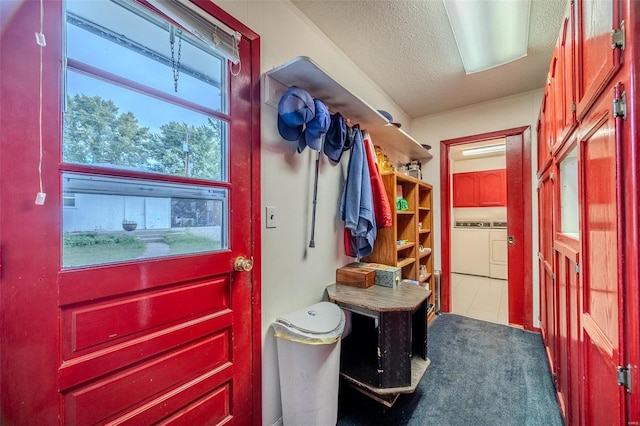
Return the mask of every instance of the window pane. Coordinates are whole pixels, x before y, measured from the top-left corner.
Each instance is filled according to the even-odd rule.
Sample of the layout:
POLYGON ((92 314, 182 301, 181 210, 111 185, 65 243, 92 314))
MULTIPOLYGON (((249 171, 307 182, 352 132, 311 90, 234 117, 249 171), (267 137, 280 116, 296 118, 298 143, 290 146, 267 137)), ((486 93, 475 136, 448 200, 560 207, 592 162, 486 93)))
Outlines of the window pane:
POLYGON ((129 1, 104 2, 73 0, 68 2, 67 25, 67 55, 72 66, 66 69, 63 162, 95 165, 220 181, 227 181, 227 154, 228 134, 226 122, 211 115, 212 111, 226 111, 227 87, 226 76, 228 62, 217 56, 205 45, 179 30, 173 32, 174 55, 172 62, 169 23, 129 1), (178 92, 174 93, 174 77, 178 77, 178 92))
POLYGON ((67 23, 67 57, 98 69, 201 105, 213 110, 223 112, 227 111, 226 98, 221 95, 226 92, 226 60, 213 53, 208 47, 185 32, 176 29, 172 38, 169 23, 129 2, 123 3, 72 0, 68 2, 67 23), (176 76, 178 81, 177 90, 175 84, 176 76))
POLYGON ((69 70, 67 74, 67 101, 64 126, 63 162, 90 164, 131 169, 221 181, 226 180, 226 154, 227 126, 225 122, 188 109, 69 70))
POLYGON ((153 258, 185 254, 218 251, 228 248, 228 189, 191 185, 183 185, 133 179, 63 173, 63 194, 64 199, 73 198, 74 205, 63 208, 63 267, 67 268, 149 258, 153 258))
POLYGON ((578 163, 577 146, 560 162, 560 199, 561 221, 561 232, 579 238, 579 217, 578 194, 578 163))

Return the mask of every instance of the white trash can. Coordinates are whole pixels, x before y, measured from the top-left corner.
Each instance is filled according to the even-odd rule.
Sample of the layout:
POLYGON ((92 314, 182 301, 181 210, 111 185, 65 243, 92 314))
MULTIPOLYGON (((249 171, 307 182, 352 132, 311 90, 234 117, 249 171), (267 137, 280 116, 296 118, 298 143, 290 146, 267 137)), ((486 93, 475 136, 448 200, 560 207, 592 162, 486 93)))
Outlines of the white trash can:
POLYGON ((280 383, 284 425, 335 425, 337 420, 341 336, 345 325, 345 315, 341 308, 331 302, 321 302, 282 316, 273 323, 277 344, 280 383))

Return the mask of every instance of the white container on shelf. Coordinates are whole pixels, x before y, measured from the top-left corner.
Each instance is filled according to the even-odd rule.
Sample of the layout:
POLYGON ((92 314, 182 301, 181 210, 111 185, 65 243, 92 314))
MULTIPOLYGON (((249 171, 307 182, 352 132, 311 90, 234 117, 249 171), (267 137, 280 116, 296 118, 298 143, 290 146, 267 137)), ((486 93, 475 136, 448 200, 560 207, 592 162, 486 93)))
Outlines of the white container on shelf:
POLYGON ((345 315, 341 308, 331 302, 321 302, 282 316, 272 324, 277 340, 279 372, 284 425, 336 425, 337 418, 341 338, 345 325, 345 315))

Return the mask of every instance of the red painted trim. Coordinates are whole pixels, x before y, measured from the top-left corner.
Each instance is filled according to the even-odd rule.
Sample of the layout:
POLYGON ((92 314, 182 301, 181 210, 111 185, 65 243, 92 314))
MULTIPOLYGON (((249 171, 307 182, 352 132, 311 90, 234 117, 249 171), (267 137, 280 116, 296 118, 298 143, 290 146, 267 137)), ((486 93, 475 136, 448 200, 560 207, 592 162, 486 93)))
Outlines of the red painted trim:
POLYGON ((533 330, 533 260, 532 207, 532 197, 531 193, 532 183, 532 172, 531 153, 532 149, 531 136, 531 131, 529 127, 523 132, 522 151, 522 161, 523 183, 524 194, 523 239, 523 252, 524 268, 523 272, 524 296, 524 321, 523 325, 526 330, 533 330))
POLYGON ((154 177, 154 181, 176 183, 182 183, 190 185, 196 185, 200 184, 210 186, 215 186, 221 188, 230 189, 232 184, 225 182, 214 181, 202 179, 148 172, 141 172, 129 170, 89 165, 66 163, 62 163, 59 167, 61 171, 84 174, 132 178, 144 179, 149 180, 150 175, 154 177))
POLYGON ((442 274, 441 279, 441 312, 451 312, 451 301, 450 297, 451 291, 451 284, 450 236, 451 220, 450 169, 449 156, 450 146, 454 143, 447 141, 441 141, 440 150, 440 173, 441 195, 441 263, 442 274))
POLYGON ((61 357, 59 341, 60 327, 54 319, 58 317, 56 276, 60 259, 60 236, 61 212, 56 198, 60 192, 58 174, 60 134, 60 52, 62 44, 62 12, 59 2, 44 1, 44 29, 47 45, 41 50, 35 42, 34 31, 39 31, 40 2, 16 0, 2 3, 0 39, 0 145, 0 202, 4 208, 0 211, 1 244, 3 266, 0 285, 0 424, 58 424, 60 413, 56 376, 61 357), (43 59, 42 90, 43 112, 42 116, 43 152, 42 162, 43 190, 48 195, 43 206, 34 205, 35 195, 39 189, 38 174, 39 148, 39 73, 40 51, 43 59), (38 261, 45 252, 49 262, 38 261), (38 241, 35 246, 24 242, 38 241))
MULTIPOLYGON (((629 91, 627 95, 628 111, 627 126, 625 126, 625 140, 630 141, 626 145, 624 158, 626 171, 624 178, 626 183, 624 197, 627 202, 625 208, 627 231, 625 238, 625 251, 630 259, 637 259, 640 245, 640 190, 638 186, 640 179, 640 130, 638 126, 638 109, 637 96, 633 95, 638 93, 638 67, 640 60, 637 40, 640 40, 640 26, 633 24, 627 43, 633 59, 630 63, 629 80, 629 91)), ((637 326, 640 321, 640 266, 637 261, 629 261, 626 266, 627 286, 625 295, 626 301, 626 355, 628 363, 632 365, 632 383, 640 383, 640 327, 637 326)), ((627 394, 627 423, 632 424, 640 422, 640 397, 627 394)), ((626 3, 625 15, 629 22, 640 23, 640 2, 631 1, 626 3)))
MULTIPOLYGON (((625 123, 622 117, 615 117, 615 140, 616 200, 617 250, 619 254, 617 261, 618 277, 618 303, 620 316, 618 330, 618 338, 619 344, 617 364, 626 366, 627 356, 626 324, 623 318, 627 318, 626 307, 626 275, 627 251, 625 250, 627 226, 626 220, 625 177, 624 179, 625 169, 624 160, 626 153, 624 133, 625 123)), ((627 409, 627 398, 623 390, 619 390, 624 397, 620 398, 621 403, 620 412, 620 418, 625 420, 627 409)), ((621 99, 623 93, 625 89, 624 84, 620 83, 614 86, 614 99, 621 99)), ((637 245, 636 248, 636 259, 635 263, 637 263, 637 245)))
POLYGON ((251 132, 252 136, 252 165, 251 169, 252 193, 252 216, 253 220, 252 227, 253 243, 252 252, 254 259, 253 288, 252 294, 253 296, 252 341, 253 375, 253 425, 258 426, 262 424, 262 355, 261 288, 261 273, 262 269, 261 256, 261 213, 262 209, 261 202, 261 136, 260 113, 261 97, 260 74, 260 40, 257 36, 252 42, 251 64, 252 68, 251 77, 253 83, 252 98, 251 132))
MULTIPOLYGON (((523 168, 523 184, 528 184, 527 188, 531 188, 531 148, 530 125, 514 128, 440 141, 440 174, 441 196, 441 263, 442 275, 441 302, 442 312, 451 312, 451 251, 450 240, 451 217, 450 199, 451 201, 449 154, 451 146, 511 136, 523 135, 523 147, 527 147, 528 151, 524 157, 523 168)), ((523 285, 530 290, 525 291, 522 308, 528 316, 522 325, 527 329, 532 329, 533 325, 532 272, 532 267, 529 263, 533 262, 531 224, 532 211, 531 195, 530 191, 525 191, 524 198, 525 207, 523 220, 525 237, 523 238, 524 252, 523 285)))

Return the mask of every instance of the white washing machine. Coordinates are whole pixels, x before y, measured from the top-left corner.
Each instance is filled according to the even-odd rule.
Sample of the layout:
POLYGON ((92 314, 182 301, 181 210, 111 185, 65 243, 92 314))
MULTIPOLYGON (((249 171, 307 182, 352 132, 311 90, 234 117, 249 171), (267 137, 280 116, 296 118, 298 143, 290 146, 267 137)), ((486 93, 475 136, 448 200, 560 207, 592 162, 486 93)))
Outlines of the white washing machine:
POLYGON ((485 221, 456 221, 451 233, 451 272, 458 273, 482 276, 490 276, 490 265, 489 238, 491 222, 485 221))
POLYGON ((493 222, 491 230, 489 232, 489 275, 491 278, 504 279, 504 280, 508 279, 508 254, 507 231, 505 222, 493 222))

